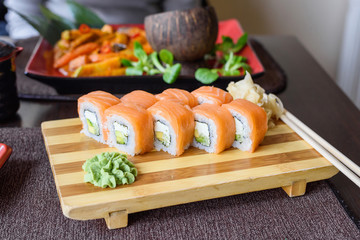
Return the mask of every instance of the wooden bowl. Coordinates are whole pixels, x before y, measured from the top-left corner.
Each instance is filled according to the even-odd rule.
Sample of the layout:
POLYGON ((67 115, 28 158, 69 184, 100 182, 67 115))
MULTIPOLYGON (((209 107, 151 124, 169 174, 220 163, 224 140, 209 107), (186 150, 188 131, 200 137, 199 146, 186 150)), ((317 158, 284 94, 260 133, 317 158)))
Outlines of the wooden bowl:
POLYGON ((200 7, 192 9, 179 11, 180 10, 166 12, 147 16, 145 19, 145 27, 147 39, 154 50, 159 51, 162 49, 166 49, 172 52, 176 60, 181 61, 193 61, 202 58, 205 54, 210 52, 214 47, 218 32, 218 22, 215 10, 211 7, 200 7))

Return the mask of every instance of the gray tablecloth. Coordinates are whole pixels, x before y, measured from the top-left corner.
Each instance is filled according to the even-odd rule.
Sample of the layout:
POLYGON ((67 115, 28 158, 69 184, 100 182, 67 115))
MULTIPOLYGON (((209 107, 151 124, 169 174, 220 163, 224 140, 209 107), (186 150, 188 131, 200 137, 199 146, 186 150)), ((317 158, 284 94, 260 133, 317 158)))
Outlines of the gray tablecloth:
POLYGON ((129 215, 129 226, 122 229, 108 230, 103 219, 84 221, 71 220, 65 217, 62 213, 50 166, 39 128, 24 129, 14 128, 1 128, 0 133, 0 141, 13 147, 13 154, 0 170, 0 239, 360 239, 360 231, 347 215, 329 187, 325 181, 308 184, 306 195, 290 199, 281 189, 276 189, 244 194, 142 212, 129 215))

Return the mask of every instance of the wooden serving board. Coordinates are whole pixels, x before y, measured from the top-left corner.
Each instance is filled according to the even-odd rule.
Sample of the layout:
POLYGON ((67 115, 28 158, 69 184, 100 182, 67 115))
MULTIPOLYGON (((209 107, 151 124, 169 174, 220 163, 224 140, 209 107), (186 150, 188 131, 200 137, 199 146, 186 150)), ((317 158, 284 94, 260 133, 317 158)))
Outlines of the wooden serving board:
POLYGON ((135 182, 130 185, 119 186, 113 189, 103 189, 83 181, 84 173, 81 165, 88 159, 97 154, 108 151, 117 151, 117 148, 110 148, 80 133, 81 123, 79 118, 42 122, 42 131, 58 194, 64 215, 73 219, 84 220, 104 218, 109 228, 126 227, 128 214, 141 211, 197 201, 249 192, 281 187, 285 190, 290 197, 304 195, 306 187, 306 183, 329 178, 336 174, 338 170, 286 125, 280 120, 275 128, 270 129, 260 147, 253 153, 242 152, 237 149, 231 148, 219 154, 209 154, 202 150, 191 148, 179 157, 174 157, 166 153, 154 151, 143 155, 128 158, 135 164, 139 173, 135 182))

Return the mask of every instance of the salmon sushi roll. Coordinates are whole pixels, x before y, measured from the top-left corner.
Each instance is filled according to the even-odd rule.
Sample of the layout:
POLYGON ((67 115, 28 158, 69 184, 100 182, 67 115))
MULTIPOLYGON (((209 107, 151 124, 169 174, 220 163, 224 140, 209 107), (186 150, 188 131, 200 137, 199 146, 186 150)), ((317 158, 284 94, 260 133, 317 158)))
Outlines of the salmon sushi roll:
POLYGON ((181 155, 190 145, 192 141, 194 132, 194 125, 195 125, 193 112, 189 108, 182 105, 176 102, 163 100, 158 102, 147 110, 152 114, 154 125, 154 146, 157 151, 162 150, 171 154, 177 156, 181 155))
POLYGON ((120 103, 120 99, 113 95, 109 93, 102 91, 94 91, 82 96, 78 100, 78 111, 79 117, 82 122, 83 128, 81 132, 90 137, 102 143, 105 143, 107 139, 107 131, 102 127, 105 121, 104 114, 105 110, 110 107, 119 103, 120 103))
POLYGON ((168 89, 167 89, 161 93, 156 95, 156 98, 160 100, 166 100, 175 101, 180 103, 184 105, 188 105, 191 109, 192 108, 197 105, 198 105, 198 102, 196 98, 189 92, 182 89, 170 88, 168 89))
POLYGON ((109 132, 107 142, 110 146, 115 147, 121 151, 133 156, 138 154, 142 154, 151 151, 153 148, 153 142, 154 136, 152 116, 146 109, 136 104, 124 103, 120 103, 105 110, 106 126, 109 132))
POLYGON ((219 88, 218 88, 211 86, 203 86, 191 92, 192 95, 197 99, 199 104, 206 103, 221 105, 224 104, 231 102, 233 99, 230 93, 227 92, 219 88))
POLYGON ((192 146, 197 148, 202 149, 210 153, 219 153, 232 146, 235 138, 235 124, 234 119, 230 112, 225 108, 215 104, 204 103, 192 109, 194 114, 195 122, 194 138, 193 139, 192 146))
POLYGON ((228 104, 224 104, 223 107, 229 110, 233 117, 235 121, 236 131, 235 136, 235 140, 233 146, 243 151, 254 152, 255 150, 262 141, 266 133, 268 128, 267 123, 267 116, 265 110, 259 106, 249 101, 242 99, 237 99, 228 104))
POLYGON ((146 109, 148 108, 157 102, 158 100, 154 95, 145 91, 140 90, 136 90, 124 95, 121 99, 122 103, 132 103, 141 106, 146 109))

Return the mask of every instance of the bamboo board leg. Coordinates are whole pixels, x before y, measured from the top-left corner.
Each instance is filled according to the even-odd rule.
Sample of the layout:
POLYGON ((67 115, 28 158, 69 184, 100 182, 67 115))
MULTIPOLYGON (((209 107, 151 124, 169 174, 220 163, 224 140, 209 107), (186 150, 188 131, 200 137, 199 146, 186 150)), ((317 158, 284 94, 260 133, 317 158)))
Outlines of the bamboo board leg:
POLYGON ((303 180, 294 181, 291 185, 282 187, 283 190, 287 193, 289 197, 293 197, 300 196, 304 195, 306 190, 306 181, 305 179, 301 179, 303 180))
POLYGON ((105 216, 105 220, 108 228, 110 229, 114 229, 126 227, 128 224, 128 214, 127 210, 120 210, 122 211, 118 211, 109 213, 105 216))

